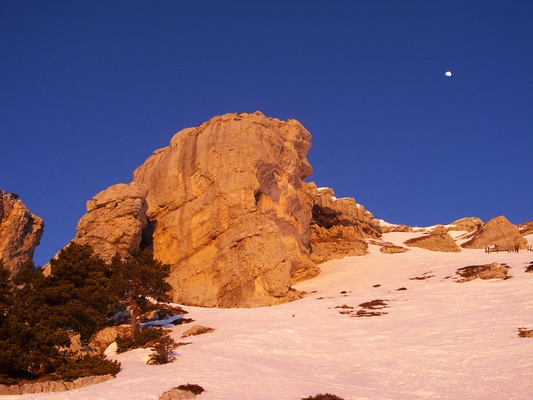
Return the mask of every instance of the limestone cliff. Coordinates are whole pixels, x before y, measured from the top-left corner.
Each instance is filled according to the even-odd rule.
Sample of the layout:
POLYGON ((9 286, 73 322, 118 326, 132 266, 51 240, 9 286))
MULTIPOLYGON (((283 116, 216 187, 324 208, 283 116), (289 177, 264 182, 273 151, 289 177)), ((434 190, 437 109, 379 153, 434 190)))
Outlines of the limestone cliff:
POLYGON ((17 196, 0 190, 0 259, 2 259, 5 267, 13 273, 17 272, 27 261, 32 261, 35 248, 39 245, 44 228, 44 224, 41 218, 31 213, 17 196))
POLYGON ((272 305, 298 298, 299 294, 291 289, 292 283, 318 275, 319 270, 316 264, 333 258, 364 254, 367 248, 364 239, 381 237, 381 229, 374 217, 353 199, 336 199, 332 189, 317 189, 316 184, 303 182, 313 171, 306 158, 312 135, 296 120, 283 121, 257 113, 224 114, 194 128, 184 129, 173 136, 169 146, 158 150, 135 170, 132 183, 115 185, 97 195, 87 203, 88 213, 79 221, 75 242, 92 245, 97 254, 108 261, 116 252, 126 258, 137 247, 150 248, 158 260, 171 265, 169 281, 173 288, 172 301, 190 305, 226 307, 247 307, 272 305))
POLYGON ((313 171, 306 158, 312 135, 296 120, 283 121, 266 117, 260 113, 220 115, 197 127, 183 130, 173 137, 168 147, 159 150, 134 172, 134 182, 147 187, 148 218, 152 230, 152 247, 157 259, 172 266, 170 282, 174 289, 172 295, 174 301, 192 305, 228 307, 239 306, 260 306, 281 303, 296 297, 290 286, 296 280, 317 275, 318 269, 309 259, 313 198, 303 181, 313 171))

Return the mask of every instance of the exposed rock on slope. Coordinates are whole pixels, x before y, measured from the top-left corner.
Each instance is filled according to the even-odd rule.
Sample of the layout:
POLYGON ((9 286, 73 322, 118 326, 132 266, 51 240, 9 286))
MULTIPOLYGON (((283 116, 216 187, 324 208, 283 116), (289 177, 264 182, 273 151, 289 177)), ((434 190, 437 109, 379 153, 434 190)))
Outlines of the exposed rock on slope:
POLYGON ((87 202, 87 214, 82 217, 78 224, 76 231, 76 237, 73 241, 79 244, 89 244, 102 259, 109 261, 117 253, 126 259, 133 250, 139 248, 141 243, 143 230, 148 224, 146 213, 148 206, 146 202, 147 190, 144 186, 133 182, 128 185, 124 184, 117 184, 99 193, 87 202))
POLYGON ((417 247, 433 251, 452 252, 460 252, 461 250, 457 245, 451 236, 447 233, 433 233, 431 234, 426 234, 423 236, 411 239, 404 242, 407 246, 412 247, 417 247))
POLYGON ((481 226, 472 236, 469 240, 461 245, 463 248, 481 249, 487 246, 492 246, 497 245, 501 247, 512 247, 517 246, 521 249, 525 249, 527 246, 527 240, 522 237, 518 228, 518 227, 509 222, 503 215, 490 220, 481 226))
POLYGON ((351 198, 335 199, 333 190, 329 188, 322 188, 316 190, 313 212, 311 244, 312 248, 311 259, 318 264, 332 259, 365 254, 368 246, 364 240, 366 238, 377 238, 381 236, 381 229, 378 222, 373 217, 363 206, 358 204, 351 198))
POLYGON ((309 259, 311 210, 313 206, 312 194, 303 180, 313 172, 306 158, 312 135, 296 120, 283 121, 266 117, 259 113, 250 114, 242 113, 216 117, 198 127, 182 130, 173 137, 168 147, 159 150, 134 172, 134 181, 147 187, 148 217, 153 227, 152 244, 156 258, 172 266, 169 282, 174 288, 172 295, 174 301, 192 305, 229 307, 238 306, 260 306, 280 303, 296 297, 290 286, 295 280, 316 275, 319 271, 309 259))
POLYGON ((533 234, 533 221, 529 221, 518 225, 519 231, 522 236, 527 236, 525 235, 533 234))
POLYGON ((6 193, 0 189, 0 259, 2 259, 5 267, 13 273, 17 272, 26 262, 32 260, 35 248, 39 245, 44 228, 44 224, 41 218, 32 214, 25 206, 21 200, 16 195, 6 193))
POLYGON ((476 217, 467 217, 455 221, 450 224, 454 226, 454 230, 463 231, 468 231, 468 232, 477 230, 483 225, 483 221, 480 219, 476 217))
POLYGON ((494 263, 482 265, 470 266, 458 269, 457 273, 461 278, 457 281, 461 283, 470 281, 474 280, 478 278, 483 280, 496 279, 509 279, 508 272, 509 268, 507 265, 494 262, 494 263))

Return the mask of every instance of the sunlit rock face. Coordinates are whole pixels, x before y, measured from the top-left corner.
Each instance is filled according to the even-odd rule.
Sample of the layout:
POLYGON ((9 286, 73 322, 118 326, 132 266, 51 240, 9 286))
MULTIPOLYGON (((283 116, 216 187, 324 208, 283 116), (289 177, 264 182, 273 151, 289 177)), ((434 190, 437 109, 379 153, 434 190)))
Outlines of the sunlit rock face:
POLYGON ((44 225, 43 220, 30 212, 16 194, 8 194, 0 189, 0 257, 3 261, 4 267, 15 273, 28 261, 32 261, 35 248, 39 245, 41 237, 43 233, 44 225))
POLYGON ((95 253, 106 261, 110 261, 116 253, 125 259, 141 245, 143 229, 147 226, 146 212, 148 208, 146 201, 147 189, 143 186, 134 182, 129 184, 117 184, 99 193, 87 202, 87 213, 80 220, 77 226, 75 239, 73 241, 79 244, 87 244, 92 246, 95 253))
POLYGON ((526 239, 523 238, 518 227, 510 222, 503 216, 499 216, 488 221, 484 224, 476 231, 472 235, 469 240, 461 245, 461 246, 465 248, 480 249, 485 247, 498 245, 502 248, 514 249, 516 246, 520 249, 525 249, 528 243, 526 239))
POLYGON ((291 283, 318 274, 318 269, 309 258, 311 230, 310 226, 314 202, 312 189, 302 181, 313 172, 306 158, 312 135, 296 120, 280 121, 257 113, 228 114, 214 118, 197 127, 180 131, 172 139, 169 146, 157 151, 134 172, 134 182, 147 188, 148 221, 151 240, 145 242, 152 247, 156 258, 172 266, 169 282, 173 288, 172 298, 176 302, 192 305, 228 307, 244 307, 272 305, 288 301, 298 296, 291 288, 291 283))
POLYGON ((312 248, 311 259, 317 263, 321 263, 333 259, 366 254, 368 246, 364 239, 371 238, 377 238, 381 236, 381 228, 371 213, 366 210, 352 198, 335 198, 333 190, 329 188, 314 189, 314 197, 311 244, 312 248))
POLYGON ((430 233, 422 235, 422 236, 410 239, 404 242, 407 246, 412 247, 417 247, 422 248, 427 250, 445 252, 459 252, 461 251, 460 247, 456 244, 454 240, 448 233, 444 232, 438 233, 430 233))

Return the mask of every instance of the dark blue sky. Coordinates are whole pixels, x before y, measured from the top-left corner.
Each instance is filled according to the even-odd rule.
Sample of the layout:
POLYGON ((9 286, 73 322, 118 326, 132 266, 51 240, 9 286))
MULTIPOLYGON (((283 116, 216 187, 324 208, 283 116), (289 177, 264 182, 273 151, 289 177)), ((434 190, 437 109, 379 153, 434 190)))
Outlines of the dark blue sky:
POLYGON ((477 216, 485 220, 504 214, 513 224, 533 220, 533 2, 529 0, 484 1, 334 1, 201 1, 30 1, 0 0, 0 189, 19 194, 25 204, 45 221, 45 233, 36 253, 36 263, 42 266, 74 236, 76 224, 84 213, 86 200, 113 184, 131 181, 133 171, 156 149, 166 146, 175 132, 228 112, 261 111, 267 116, 298 119, 313 135, 309 160, 315 171, 309 180, 334 189, 338 197, 353 197, 377 217, 395 223, 423 226, 449 222, 465 216, 477 216))

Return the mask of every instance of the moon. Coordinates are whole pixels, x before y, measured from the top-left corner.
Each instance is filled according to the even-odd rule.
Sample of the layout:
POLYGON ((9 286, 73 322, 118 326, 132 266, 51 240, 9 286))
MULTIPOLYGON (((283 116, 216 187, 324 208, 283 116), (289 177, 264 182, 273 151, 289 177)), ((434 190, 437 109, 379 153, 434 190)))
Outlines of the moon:
POLYGON ((445 74, 447 77, 451 77, 452 75, 451 71, 446 71, 445 74))

